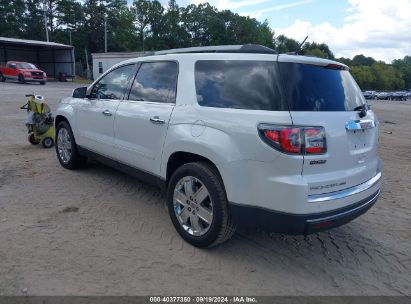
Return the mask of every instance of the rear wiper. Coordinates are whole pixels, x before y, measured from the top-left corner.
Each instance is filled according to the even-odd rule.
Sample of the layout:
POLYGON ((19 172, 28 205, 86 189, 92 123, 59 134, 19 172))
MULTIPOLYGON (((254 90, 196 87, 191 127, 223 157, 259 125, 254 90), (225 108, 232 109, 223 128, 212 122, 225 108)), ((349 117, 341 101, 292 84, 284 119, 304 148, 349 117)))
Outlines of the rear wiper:
POLYGON ((360 118, 365 117, 367 114, 368 107, 367 104, 363 104, 363 105, 355 107, 353 110, 354 111, 358 111, 360 112, 358 114, 360 118))

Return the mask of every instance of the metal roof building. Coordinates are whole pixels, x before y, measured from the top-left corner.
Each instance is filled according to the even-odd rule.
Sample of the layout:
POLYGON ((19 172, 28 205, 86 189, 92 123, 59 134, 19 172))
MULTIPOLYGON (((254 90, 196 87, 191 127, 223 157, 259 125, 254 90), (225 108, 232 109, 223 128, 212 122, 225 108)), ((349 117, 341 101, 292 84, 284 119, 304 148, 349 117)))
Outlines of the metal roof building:
POLYGON ((0 37, 0 64, 4 64, 8 61, 18 61, 29 62, 34 64, 47 73, 48 77, 58 77, 60 73, 65 73, 66 75, 74 77, 75 71, 74 47, 73 46, 50 42, 2 37, 0 37))

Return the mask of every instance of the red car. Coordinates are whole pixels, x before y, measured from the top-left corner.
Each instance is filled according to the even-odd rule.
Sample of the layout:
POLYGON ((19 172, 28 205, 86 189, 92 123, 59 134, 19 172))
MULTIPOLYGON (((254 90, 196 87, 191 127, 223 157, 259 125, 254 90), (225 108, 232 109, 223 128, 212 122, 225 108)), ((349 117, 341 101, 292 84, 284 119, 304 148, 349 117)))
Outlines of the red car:
POLYGON ((25 62, 9 61, 4 67, 0 67, 0 82, 4 82, 8 79, 18 80, 20 83, 31 82, 40 82, 43 86, 47 80, 47 76, 45 72, 39 69, 34 65, 30 63, 25 62))

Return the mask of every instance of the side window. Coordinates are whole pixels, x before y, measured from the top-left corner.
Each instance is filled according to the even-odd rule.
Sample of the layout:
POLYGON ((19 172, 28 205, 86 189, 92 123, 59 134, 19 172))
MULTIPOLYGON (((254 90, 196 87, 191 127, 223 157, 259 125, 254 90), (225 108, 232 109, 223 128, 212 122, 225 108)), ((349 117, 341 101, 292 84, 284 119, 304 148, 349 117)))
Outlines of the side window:
POLYGON ((142 63, 135 79, 129 95, 129 100, 168 103, 175 103, 176 93, 177 77, 178 71, 177 62, 169 62, 152 62, 142 63))
POLYGON ((275 63, 271 61, 224 60, 217 61, 213 60, 196 61, 195 68, 195 82, 196 86, 197 100, 200 106, 208 107, 227 108, 255 110, 283 111, 287 110, 287 106, 280 96, 278 73, 275 63))
POLYGON ((126 91, 129 80, 132 74, 134 69, 134 65, 126 65, 118 68, 112 71, 107 74, 97 83, 93 87, 90 95, 91 98, 104 99, 122 99, 124 94, 126 91))

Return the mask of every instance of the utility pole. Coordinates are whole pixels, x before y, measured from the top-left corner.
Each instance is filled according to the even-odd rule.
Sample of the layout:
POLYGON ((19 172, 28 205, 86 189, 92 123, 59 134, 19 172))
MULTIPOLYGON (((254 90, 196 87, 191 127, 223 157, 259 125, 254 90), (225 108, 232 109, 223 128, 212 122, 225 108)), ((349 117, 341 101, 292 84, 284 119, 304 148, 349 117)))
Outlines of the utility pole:
POLYGON ((71 46, 72 44, 72 39, 71 30, 69 30, 69 42, 71 46))
POLYGON ((87 70, 86 74, 87 72, 87 79, 91 79, 91 75, 90 70, 88 59, 88 55, 87 46, 85 49, 86 68, 87 70))
POLYGON ((107 14, 105 14, 104 28, 105 38, 105 53, 107 53, 107 14))
POLYGON ((47 23, 47 17, 46 13, 47 9, 47 1, 45 1, 43 6, 44 16, 44 22, 46 34, 46 39, 48 43, 49 41, 49 37, 47 23))

